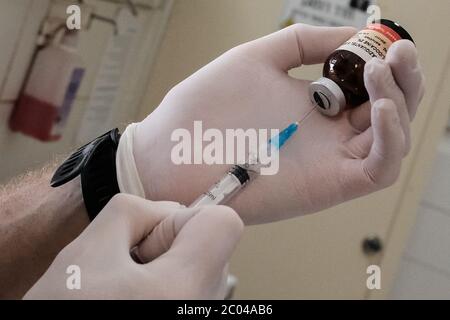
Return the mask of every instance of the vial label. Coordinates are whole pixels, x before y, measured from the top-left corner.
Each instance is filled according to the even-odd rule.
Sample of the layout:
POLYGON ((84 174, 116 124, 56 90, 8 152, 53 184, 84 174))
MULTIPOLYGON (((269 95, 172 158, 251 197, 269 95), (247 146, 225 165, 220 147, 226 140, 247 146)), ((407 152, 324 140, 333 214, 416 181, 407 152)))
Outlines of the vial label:
POLYGON ((385 59, 389 48, 395 42, 402 39, 400 35, 396 33, 393 29, 381 24, 371 24, 361 31, 341 46, 338 50, 345 50, 354 53, 367 62, 373 58, 385 59))

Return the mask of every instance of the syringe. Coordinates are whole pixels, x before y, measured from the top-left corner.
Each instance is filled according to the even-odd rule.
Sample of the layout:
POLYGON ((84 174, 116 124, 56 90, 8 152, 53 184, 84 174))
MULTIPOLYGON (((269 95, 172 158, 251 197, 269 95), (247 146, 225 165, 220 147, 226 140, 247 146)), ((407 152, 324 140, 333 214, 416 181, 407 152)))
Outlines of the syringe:
MULTIPOLYGON (((249 162, 245 164, 233 166, 229 172, 224 177, 190 205, 191 208, 206 205, 218 205, 225 204, 235 196, 243 187, 260 174, 260 170, 263 165, 258 157, 254 163, 249 162)), ((269 140, 267 146, 270 150, 270 154, 273 154, 273 151, 279 151, 284 145, 295 133, 298 129, 300 124, 307 120, 316 109, 317 108, 312 108, 301 120, 292 124, 282 131, 281 131, 279 135, 269 140)))
MULTIPOLYGON (((256 178, 260 173, 260 169, 264 166, 258 158, 253 163, 250 161, 245 164, 233 166, 229 172, 218 182, 207 191, 190 206, 190 208, 207 205, 218 205, 227 203, 232 198, 252 179, 256 178)), ((280 150, 283 146, 294 134, 298 129, 300 121, 292 124, 275 137, 269 140, 267 146, 271 155, 276 151, 280 150)), ((305 116, 305 118, 313 111, 311 111, 305 116)))

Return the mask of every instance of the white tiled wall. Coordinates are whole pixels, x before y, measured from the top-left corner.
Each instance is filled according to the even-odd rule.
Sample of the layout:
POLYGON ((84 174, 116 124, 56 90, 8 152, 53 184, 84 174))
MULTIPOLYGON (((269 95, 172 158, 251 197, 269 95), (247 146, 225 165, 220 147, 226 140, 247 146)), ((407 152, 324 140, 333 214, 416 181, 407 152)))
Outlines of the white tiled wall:
POLYGON ((449 299, 450 278, 448 275, 435 270, 426 264, 417 261, 411 260, 405 257, 402 262, 401 270, 397 277, 395 285, 391 293, 391 298, 396 299, 449 299))
POLYGON ((420 207, 415 227, 404 255, 391 295, 392 299, 450 299, 450 131, 445 136, 440 146, 430 182, 420 207))

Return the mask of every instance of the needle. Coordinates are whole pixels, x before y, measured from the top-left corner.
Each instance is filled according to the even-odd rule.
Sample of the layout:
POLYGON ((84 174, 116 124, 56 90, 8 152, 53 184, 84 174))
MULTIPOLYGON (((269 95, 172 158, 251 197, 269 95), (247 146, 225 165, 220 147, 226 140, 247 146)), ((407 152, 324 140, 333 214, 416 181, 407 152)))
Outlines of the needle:
POLYGON ((281 131, 279 135, 269 140, 269 145, 271 145, 277 149, 278 150, 280 150, 283 145, 293 136, 298 129, 301 123, 302 123, 307 120, 316 108, 315 107, 309 111, 308 112, 301 120, 291 124, 291 125, 282 131, 281 131))
POLYGON ((313 107, 302 119, 296 122, 297 125, 300 125, 301 124, 309 118, 313 113, 314 110, 315 112, 316 108, 317 107, 313 107))

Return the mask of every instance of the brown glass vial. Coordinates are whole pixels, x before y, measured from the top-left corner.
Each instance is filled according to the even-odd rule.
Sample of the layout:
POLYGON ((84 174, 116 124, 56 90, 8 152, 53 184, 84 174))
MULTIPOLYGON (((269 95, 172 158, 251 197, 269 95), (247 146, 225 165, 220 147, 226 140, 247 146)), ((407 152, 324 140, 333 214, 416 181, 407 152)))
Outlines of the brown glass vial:
POLYGON ((414 42, 409 33, 397 23, 386 19, 381 19, 369 25, 364 29, 359 32, 331 54, 324 64, 323 77, 317 81, 312 83, 310 87, 310 99, 320 112, 328 116, 336 116, 344 110, 358 106, 369 100, 369 96, 364 84, 364 72, 365 64, 370 60, 374 58, 385 59, 388 51, 393 43, 402 39, 406 39, 414 42))

